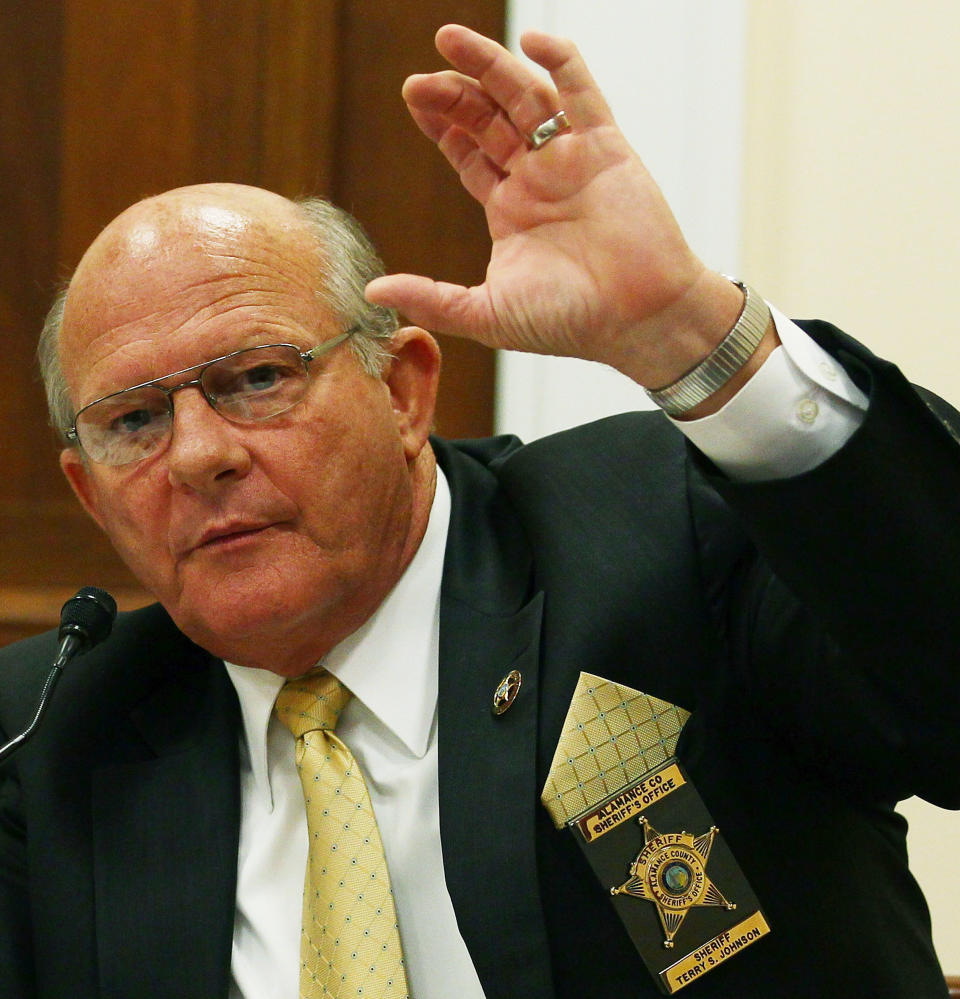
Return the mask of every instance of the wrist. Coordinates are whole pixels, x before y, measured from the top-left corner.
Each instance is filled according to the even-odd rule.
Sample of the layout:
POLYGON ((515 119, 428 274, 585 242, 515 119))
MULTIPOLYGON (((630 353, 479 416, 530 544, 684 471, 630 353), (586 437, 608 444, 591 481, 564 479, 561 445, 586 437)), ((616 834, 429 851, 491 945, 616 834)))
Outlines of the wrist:
POLYGON ((740 299, 739 311, 734 321, 726 323, 726 333, 704 351, 700 350, 695 362, 669 381, 654 388, 645 389, 651 400, 671 417, 683 419, 696 418, 717 410, 749 379, 777 343, 769 308, 758 293, 739 281, 722 278, 740 299))
POLYGON ((695 274, 687 280, 679 294, 673 295, 658 309, 645 317, 639 325, 626 329, 619 343, 620 356, 603 359, 645 388, 654 388, 671 384, 686 373, 709 353, 723 338, 735 323, 743 307, 744 297, 740 289, 727 278, 697 262, 695 274))

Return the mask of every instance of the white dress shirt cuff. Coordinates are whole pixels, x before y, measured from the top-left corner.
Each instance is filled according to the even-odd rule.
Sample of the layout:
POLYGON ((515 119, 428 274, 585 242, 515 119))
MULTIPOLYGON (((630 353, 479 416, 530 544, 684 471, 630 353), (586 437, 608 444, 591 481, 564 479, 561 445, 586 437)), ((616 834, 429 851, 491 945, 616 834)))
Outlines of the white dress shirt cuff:
POLYGON ((746 385, 718 412, 694 421, 672 421, 726 476, 743 481, 761 481, 798 475, 817 466, 841 448, 862 422, 868 399, 854 383, 841 366, 795 324, 771 307, 780 343, 746 385))

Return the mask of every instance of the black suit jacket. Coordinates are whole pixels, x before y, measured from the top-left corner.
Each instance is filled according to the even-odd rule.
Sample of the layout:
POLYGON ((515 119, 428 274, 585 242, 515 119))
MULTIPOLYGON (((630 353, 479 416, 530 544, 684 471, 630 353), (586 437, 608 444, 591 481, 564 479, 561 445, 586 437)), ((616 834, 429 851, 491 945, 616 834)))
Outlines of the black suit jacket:
MULTIPOLYGON (((554 830, 538 800, 579 671, 596 673, 692 709, 678 751, 764 905, 774 932, 684 991, 697 997, 945 996, 923 900, 906 867, 905 824, 891 806, 914 792, 948 807, 960 807, 956 630, 960 450, 941 419, 894 371, 827 327, 811 326, 871 394, 868 420, 842 451, 813 472, 784 482, 745 486, 722 481, 657 413, 622 416, 523 447, 514 439, 434 444, 454 498, 441 601, 439 718, 441 831, 447 880, 460 926, 489 998, 654 996, 657 992, 569 833, 554 830), (524 675, 520 698, 502 717, 490 713, 493 688, 511 668, 524 675)), ((238 705, 222 665, 186 640, 157 606, 120 617, 111 639, 67 670, 41 731, 0 774, 0 997, 204 997, 227 995, 239 828, 238 705)), ((0 652, 0 728, 12 734, 26 725, 55 644, 48 634, 0 652)))

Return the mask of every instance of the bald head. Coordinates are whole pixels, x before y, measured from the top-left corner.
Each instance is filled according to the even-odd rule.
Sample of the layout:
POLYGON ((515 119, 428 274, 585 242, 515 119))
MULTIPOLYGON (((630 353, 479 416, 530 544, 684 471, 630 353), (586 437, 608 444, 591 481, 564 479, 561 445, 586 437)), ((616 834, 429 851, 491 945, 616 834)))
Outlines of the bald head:
POLYGON ((224 275, 236 267, 230 258, 240 248, 255 244, 267 248, 284 242, 304 257, 307 268, 316 255, 316 244, 303 216, 289 200, 257 188, 236 185, 214 184, 180 188, 136 203, 110 222, 84 254, 71 281, 71 288, 64 314, 65 327, 81 319, 92 298, 99 308, 109 308, 116 300, 128 305, 131 294, 149 295, 156 292, 152 279, 174 256, 183 259, 186 268, 204 258, 204 270, 216 274, 216 257, 220 255, 224 275))
POLYGON ((165 328, 177 329, 183 314, 193 313, 195 293, 201 286, 222 287, 222 294, 236 296, 237 307, 257 294, 267 301, 286 285, 300 289, 316 288, 320 263, 315 242, 292 203, 260 189, 230 185, 206 185, 175 190, 137 203, 110 222, 85 253, 73 277, 63 313, 61 359, 69 383, 73 381, 72 365, 84 362, 74 347, 85 342, 93 325, 110 332, 133 322, 146 322, 156 313, 165 328))
MULTIPOLYGON (((231 184, 205 184, 176 189, 134 204, 109 223, 83 256, 71 281, 53 303, 41 337, 39 356, 54 427, 68 427, 81 400, 71 398, 68 381, 71 338, 95 321, 98 325, 129 322, 131 314, 146 317, 167 307, 173 290, 211 282, 221 284, 226 294, 233 274, 278 272, 292 287, 309 288, 337 326, 361 328, 351 343, 368 372, 379 373, 385 357, 380 342, 398 328, 394 311, 370 305, 363 296, 366 284, 384 270, 366 235, 352 217, 319 198, 294 202, 260 188, 231 184)), ((265 298, 279 290, 267 280, 260 291, 265 298)))

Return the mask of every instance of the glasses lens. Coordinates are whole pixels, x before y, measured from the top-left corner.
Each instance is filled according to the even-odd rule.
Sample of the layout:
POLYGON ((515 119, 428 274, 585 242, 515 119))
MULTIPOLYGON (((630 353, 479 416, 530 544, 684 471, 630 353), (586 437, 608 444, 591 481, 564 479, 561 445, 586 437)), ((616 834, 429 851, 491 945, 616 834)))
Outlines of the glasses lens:
POLYGON ((158 389, 148 387, 119 393, 95 403, 80 412, 77 418, 77 434, 82 447, 91 460, 108 465, 121 465, 144 458, 158 447, 168 435, 171 423, 170 404, 165 394, 158 389))
POLYGON ((270 418, 288 410, 303 397, 308 383, 307 370, 298 350, 290 345, 274 345, 243 350, 206 367, 201 377, 202 390, 218 411, 234 421, 258 421, 270 418))

